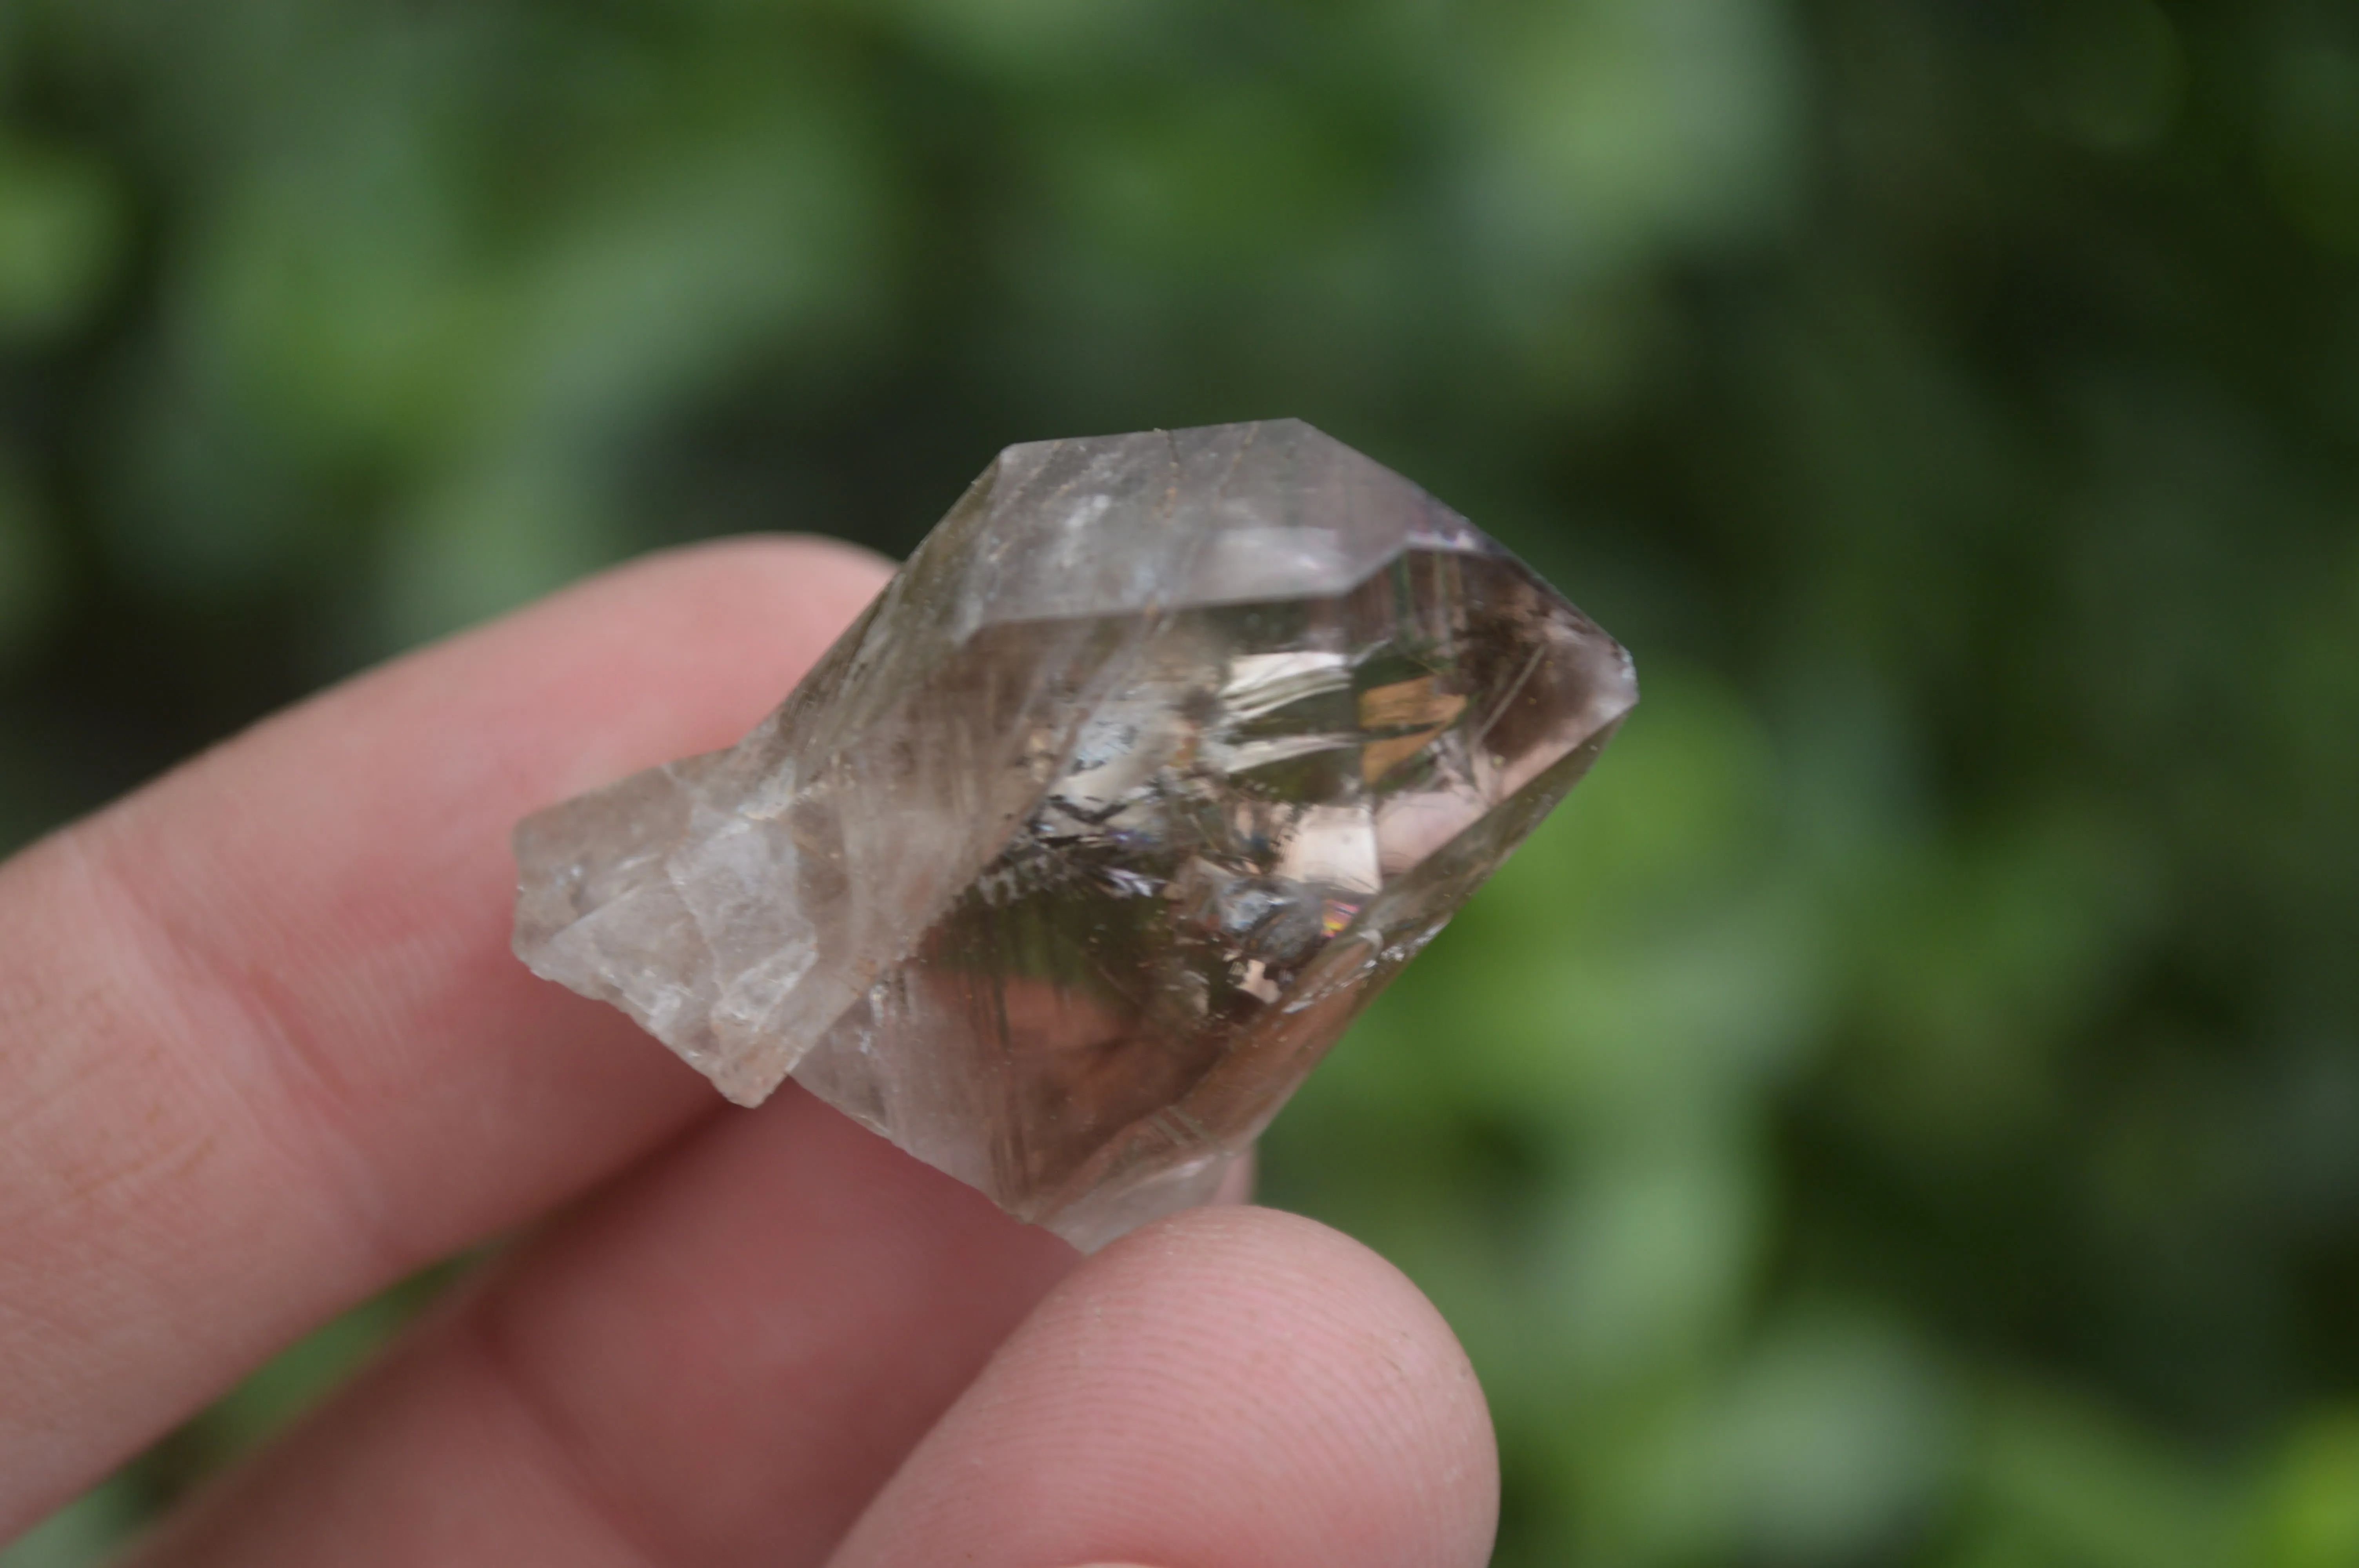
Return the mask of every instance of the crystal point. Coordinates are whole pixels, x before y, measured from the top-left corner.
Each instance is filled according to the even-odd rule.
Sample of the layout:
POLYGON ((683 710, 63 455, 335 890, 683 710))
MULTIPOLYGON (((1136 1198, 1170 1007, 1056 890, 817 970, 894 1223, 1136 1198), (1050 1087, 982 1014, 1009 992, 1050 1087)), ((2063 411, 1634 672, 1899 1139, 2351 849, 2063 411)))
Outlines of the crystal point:
POLYGON ((742 1104, 759 1104, 788 1076, 879 1133, 1086 1249, 1207 1195, 1353 1017, 1581 775, 1636 696, 1625 653, 1525 566, 1413 484, 1299 421, 1278 421, 1013 446, 1000 456, 781 707, 733 749, 648 770, 523 821, 515 947, 535 972, 622 1008, 742 1104))

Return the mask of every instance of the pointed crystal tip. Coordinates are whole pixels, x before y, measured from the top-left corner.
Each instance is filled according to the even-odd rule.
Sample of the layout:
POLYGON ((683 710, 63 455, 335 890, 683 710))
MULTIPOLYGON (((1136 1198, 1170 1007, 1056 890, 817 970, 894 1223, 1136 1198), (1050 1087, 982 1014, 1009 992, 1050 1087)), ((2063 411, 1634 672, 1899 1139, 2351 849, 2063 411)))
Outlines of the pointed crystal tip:
POLYGON ((759 1103, 788 1076, 883 1135, 1086 1249, 1208 1195, 1346 1024, 1577 780, 1636 697, 1628 655, 1533 572, 1415 485, 1302 423, 1288 420, 1018 445, 1006 449, 784 704, 734 748, 645 772, 527 818, 517 829, 516 952, 537 973, 622 1008, 743 1104, 759 1103))

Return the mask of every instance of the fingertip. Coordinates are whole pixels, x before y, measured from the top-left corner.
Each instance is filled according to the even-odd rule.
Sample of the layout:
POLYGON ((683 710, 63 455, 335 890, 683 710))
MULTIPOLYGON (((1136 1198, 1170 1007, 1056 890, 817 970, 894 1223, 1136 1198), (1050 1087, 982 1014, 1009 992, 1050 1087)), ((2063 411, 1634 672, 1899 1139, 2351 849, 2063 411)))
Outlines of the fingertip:
POLYGON ((1388 1436, 1387 1445, 1362 1449, 1357 1457, 1388 1469, 1387 1495, 1406 1498, 1434 1488, 1440 1517, 1478 1516, 1484 1560, 1495 1515, 1497 1481, 1495 1437, 1481 1384, 1452 1329, 1419 1287, 1388 1260, 1350 1236, 1302 1215, 1246 1204, 1187 1211, 1125 1238, 1141 1250, 1155 1249, 1158 1260, 1139 1263, 1125 1285, 1222 1307, 1232 1326, 1260 1325, 1286 1357, 1304 1357, 1329 1382, 1322 1394, 1367 1437, 1388 1436))
MULTIPOLYGON (((1224 1385, 1238 1423, 1259 1430, 1264 1447, 1315 1455, 1324 1477, 1300 1495, 1325 1497, 1331 1542, 1362 1530, 1361 1563, 1477 1563, 1487 1562, 1496 1526, 1498 1476, 1495 1436, 1479 1381, 1454 1333, 1422 1291, 1390 1261, 1351 1237, 1301 1215, 1246 1204, 1187 1211, 1135 1234, 1103 1255, 1108 1292, 1149 1294, 1163 1323, 1190 1334, 1196 1375, 1224 1385)), ((1078 1295, 1093 1283, 1085 1271, 1051 1300, 1078 1295)))
POLYGON ((775 573, 790 579, 799 579, 821 591, 845 590, 864 599, 888 579, 897 566, 892 559, 856 543, 823 535, 798 533, 747 533, 697 541, 644 554, 614 569, 624 573, 674 565, 686 571, 717 568, 726 574, 746 571, 775 573))
POLYGON ((849 1566, 930 1560, 987 1541, 977 1568, 1052 1562, 1106 1563, 1253 1562, 1277 1565, 1479 1564, 1487 1558, 1495 1525, 1498 1471, 1487 1412, 1471 1368, 1439 1314, 1397 1270, 1358 1243, 1312 1221, 1266 1209, 1235 1206, 1192 1209, 1135 1233, 1092 1258, 1041 1304, 869 1511, 839 1562, 849 1566))

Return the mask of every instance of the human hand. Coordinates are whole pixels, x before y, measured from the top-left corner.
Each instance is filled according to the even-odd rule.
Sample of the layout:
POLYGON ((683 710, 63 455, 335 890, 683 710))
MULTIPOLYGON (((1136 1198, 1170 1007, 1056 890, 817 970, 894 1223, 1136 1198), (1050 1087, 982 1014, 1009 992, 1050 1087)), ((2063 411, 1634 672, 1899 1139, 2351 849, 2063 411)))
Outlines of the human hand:
POLYGON ((869 1564, 1452 1565, 1485 1560, 1496 1506, 1495 1459, 1479 1390, 1448 1329, 1409 1283, 1357 1244, 1306 1220, 1240 1206, 1176 1216, 1085 1260, 790 1087, 759 1112, 735 1111, 616 1014, 531 978, 508 954, 508 827, 524 812, 644 764, 731 741, 785 690, 879 584, 881 566, 836 546, 771 540, 709 546, 646 560, 342 687, 215 750, 130 799, 0 865, 0 1541, 108 1471, 305 1329, 437 1258, 529 1224, 534 1228, 289 1436, 161 1528, 136 1560, 167 1564, 869 1564))

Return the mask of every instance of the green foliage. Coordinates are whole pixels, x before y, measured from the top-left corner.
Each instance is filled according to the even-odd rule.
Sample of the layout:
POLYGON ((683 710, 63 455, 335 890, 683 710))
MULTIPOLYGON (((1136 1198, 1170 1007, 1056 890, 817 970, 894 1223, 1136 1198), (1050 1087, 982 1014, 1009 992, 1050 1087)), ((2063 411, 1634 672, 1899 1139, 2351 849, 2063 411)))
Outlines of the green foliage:
MULTIPOLYGON (((1269 1140, 1271 1193, 1365 1237, 1431 1292, 1470 1344, 1504 1431, 1506 1563, 1919 1563, 1948 1568, 2130 1568, 2359 1561, 2359 26, 2326 4, 2092 0, 1978 7, 1915 0, 1199 0, 220 1, 22 0, 0 10, 0 842, 19 841, 321 680, 645 546, 747 526, 822 529, 905 549, 1001 443, 1037 437, 1296 413, 1419 479, 1527 554, 1636 650, 1648 697, 1594 775, 1343 1045, 1269 1140)), ((277 1396, 249 1392, 7 1555, 9 1566, 72 1563, 276 1420, 277 1396)))

